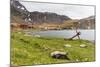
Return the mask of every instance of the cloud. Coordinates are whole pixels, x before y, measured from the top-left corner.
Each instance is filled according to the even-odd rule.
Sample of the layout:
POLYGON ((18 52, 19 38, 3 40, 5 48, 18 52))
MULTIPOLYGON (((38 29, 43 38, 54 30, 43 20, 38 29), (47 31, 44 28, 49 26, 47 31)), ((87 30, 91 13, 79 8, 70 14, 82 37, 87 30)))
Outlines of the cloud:
POLYGON ((71 17, 73 19, 79 19, 84 18, 89 16, 94 15, 94 7, 92 6, 87 6, 77 5, 73 5, 61 4, 57 4, 45 3, 31 2, 21 2, 27 9, 28 10, 31 12, 34 11, 47 12, 51 12, 56 13, 61 15, 65 15, 71 17))

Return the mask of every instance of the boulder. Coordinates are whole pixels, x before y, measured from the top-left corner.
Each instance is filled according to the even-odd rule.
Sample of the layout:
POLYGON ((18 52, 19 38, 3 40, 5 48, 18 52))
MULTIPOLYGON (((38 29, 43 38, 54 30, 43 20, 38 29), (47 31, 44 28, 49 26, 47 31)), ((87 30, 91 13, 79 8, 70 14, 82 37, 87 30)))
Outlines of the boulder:
POLYGON ((88 46, 84 44, 82 44, 81 43, 80 48, 86 48, 88 46))
POLYGON ((26 36, 30 36, 32 35, 26 34, 23 35, 26 36))
POLYGON ((51 53, 51 57, 58 59, 70 59, 67 57, 68 53, 59 51, 55 51, 51 53))
POLYGON ((18 32, 18 34, 21 34, 21 32, 18 32))
POLYGON ((34 37, 40 37, 40 35, 34 35, 34 37))
POLYGON ((79 62, 78 58, 77 60, 76 58, 76 62, 79 62))
POLYGON ((64 47, 69 48, 72 46, 69 44, 65 44, 64 47))

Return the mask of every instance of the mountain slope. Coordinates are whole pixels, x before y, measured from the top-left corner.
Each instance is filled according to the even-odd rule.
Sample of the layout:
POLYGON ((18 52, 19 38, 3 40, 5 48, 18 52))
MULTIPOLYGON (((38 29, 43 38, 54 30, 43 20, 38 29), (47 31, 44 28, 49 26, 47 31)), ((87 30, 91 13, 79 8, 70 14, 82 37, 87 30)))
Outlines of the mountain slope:
POLYGON ((71 19, 67 16, 63 15, 59 15, 55 13, 45 12, 37 12, 39 11, 29 12, 19 1, 13 0, 11 2, 11 16, 14 17, 12 16, 17 16, 18 17, 19 15, 20 19, 24 20, 24 22, 28 22, 37 23, 62 23, 66 20, 70 20, 71 19))
POLYGON ((79 20, 80 24, 80 29, 95 29, 95 16, 92 16, 79 20))

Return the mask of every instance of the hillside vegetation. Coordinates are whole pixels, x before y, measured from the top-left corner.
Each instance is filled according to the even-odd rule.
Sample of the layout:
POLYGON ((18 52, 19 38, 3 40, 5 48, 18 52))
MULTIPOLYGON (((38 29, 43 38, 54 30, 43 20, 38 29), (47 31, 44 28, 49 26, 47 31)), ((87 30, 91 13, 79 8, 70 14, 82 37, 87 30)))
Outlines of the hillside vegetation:
POLYGON ((61 38, 57 38, 45 37, 41 37, 27 36, 22 32, 13 32, 11 35, 11 65, 15 66, 24 65, 29 65, 44 64, 49 64, 62 63, 77 62, 82 62, 87 61, 85 62, 93 61, 95 60, 94 55, 95 55, 94 53, 95 49, 94 48, 94 44, 86 40, 65 40, 61 38), (68 52, 68 58, 71 60, 63 59, 55 59, 50 56, 50 53, 54 51, 63 51, 68 52), (84 44, 88 46, 85 48, 80 48, 80 44, 84 44), (70 44, 72 47, 67 48, 63 46, 66 44, 70 44))

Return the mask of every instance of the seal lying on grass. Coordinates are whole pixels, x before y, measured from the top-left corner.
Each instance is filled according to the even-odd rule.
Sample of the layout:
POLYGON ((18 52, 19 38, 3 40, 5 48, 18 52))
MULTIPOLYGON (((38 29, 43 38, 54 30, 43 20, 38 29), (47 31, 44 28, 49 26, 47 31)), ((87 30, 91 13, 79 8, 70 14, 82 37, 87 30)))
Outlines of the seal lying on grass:
POLYGON ((53 58, 60 59, 65 59, 69 60, 68 56, 67 58, 68 53, 59 51, 55 51, 51 53, 51 57, 53 58))

